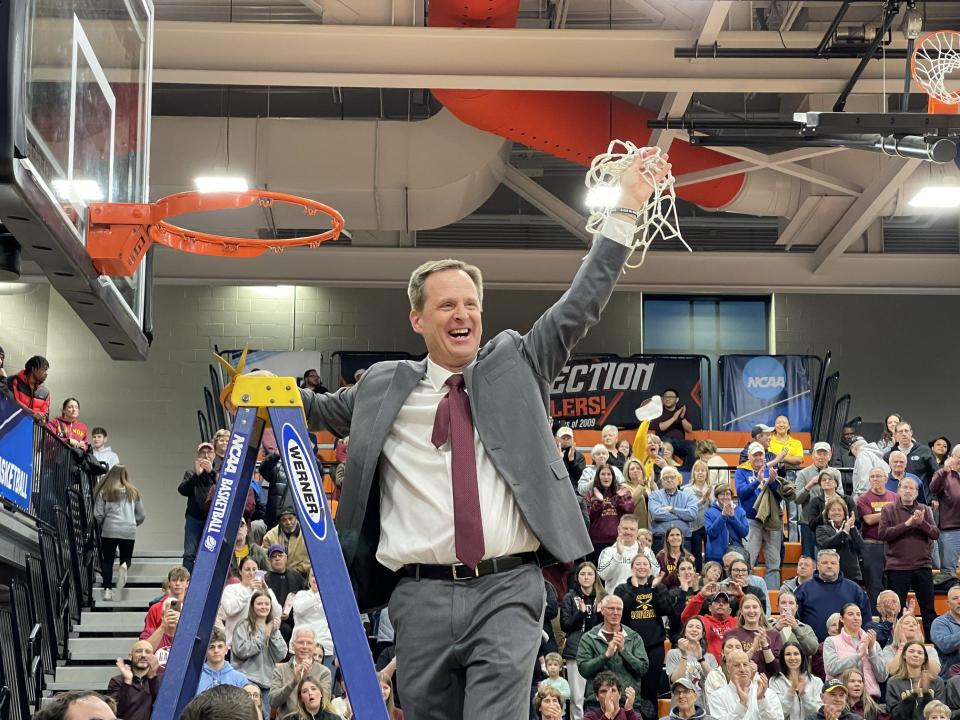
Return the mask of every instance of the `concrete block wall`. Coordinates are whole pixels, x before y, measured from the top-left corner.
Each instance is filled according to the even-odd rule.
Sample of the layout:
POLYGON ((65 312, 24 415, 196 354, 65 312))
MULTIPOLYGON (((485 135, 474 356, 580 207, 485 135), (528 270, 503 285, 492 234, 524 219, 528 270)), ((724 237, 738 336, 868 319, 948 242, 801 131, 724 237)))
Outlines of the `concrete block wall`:
POLYGON ((3 284, 3 289, 0 293, 0 345, 6 353, 5 369, 8 375, 14 374, 23 368, 25 360, 34 355, 45 355, 47 343, 49 304, 51 293, 49 285, 42 283, 35 284, 13 285, 3 284))
POLYGON ((924 443, 943 433, 955 442, 960 441, 960 391, 957 384, 956 358, 960 345, 953 326, 960 310, 960 296, 850 295, 776 294, 775 327, 778 353, 823 355, 827 349, 833 352, 832 370, 840 370, 840 394, 850 393, 852 397, 851 416, 861 415, 864 420, 881 422, 889 412, 898 412, 912 423, 916 440, 924 443))

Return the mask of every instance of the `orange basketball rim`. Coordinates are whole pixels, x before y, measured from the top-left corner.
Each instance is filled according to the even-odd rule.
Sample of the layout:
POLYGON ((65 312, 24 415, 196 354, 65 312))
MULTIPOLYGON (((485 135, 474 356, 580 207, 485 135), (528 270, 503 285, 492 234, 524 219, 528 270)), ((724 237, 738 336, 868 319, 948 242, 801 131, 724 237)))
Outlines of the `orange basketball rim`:
POLYGON ((339 212, 321 202, 288 194, 263 190, 251 190, 243 192, 212 193, 184 192, 165 197, 153 203, 92 203, 88 210, 87 250, 97 271, 101 274, 112 276, 132 276, 152 244, 160 244, 180 251, 218 257, 253 258, 269 250, 279 253, 290 247, 306 246, 314 248, 324 242, 338 238, 344 227, 344 220, 339 212), (168 218, 195 212, 244 209, 256 204, 267 209, 277 202, 300 205, 307 216, 325 215, 330 219, 331 229, 318 234, 287 239, 264 239, 232 237, 185 229, 168 222, 168 218))

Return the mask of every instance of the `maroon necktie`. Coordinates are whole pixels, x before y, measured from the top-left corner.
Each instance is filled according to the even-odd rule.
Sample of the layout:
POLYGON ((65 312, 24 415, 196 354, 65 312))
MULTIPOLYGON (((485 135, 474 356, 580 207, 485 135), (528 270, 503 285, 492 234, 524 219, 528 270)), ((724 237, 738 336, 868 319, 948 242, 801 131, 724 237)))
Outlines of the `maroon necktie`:
POLYGON ((432 435, 432 443, 439 449, 450 439, 452 456, 452 478, 456 555, 460 562, 471 568, 476 568, 485 553, 477 476, 473 426, 469 400, 464 389, 464 379, 462 374, 452 374, 445 383, 450 389, 439 403, 432 435))

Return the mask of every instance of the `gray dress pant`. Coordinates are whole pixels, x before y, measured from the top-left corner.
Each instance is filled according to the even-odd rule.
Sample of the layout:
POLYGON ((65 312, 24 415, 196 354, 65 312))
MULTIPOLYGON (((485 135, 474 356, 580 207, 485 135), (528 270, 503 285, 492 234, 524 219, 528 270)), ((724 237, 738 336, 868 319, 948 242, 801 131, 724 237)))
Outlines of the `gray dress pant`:
POLYGON ((528 720, 532 677, 542 638, 542 620, 545 604, 544 580, 540 568, 533 564, 526 564, 512 570, 469 580, 401 579, 389 600, 389 615, 395 629, 398 684, 405 720, 528 720))

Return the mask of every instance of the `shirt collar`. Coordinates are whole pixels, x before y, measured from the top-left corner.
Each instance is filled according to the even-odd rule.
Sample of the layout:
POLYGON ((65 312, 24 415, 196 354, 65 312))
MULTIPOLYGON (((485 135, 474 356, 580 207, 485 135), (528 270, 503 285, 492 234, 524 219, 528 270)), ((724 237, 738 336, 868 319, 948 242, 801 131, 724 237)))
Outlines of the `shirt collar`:
MULTIPOLYGON (((456 374, 434 362, 428 355, 426 372, 425 376, 435 390, 439 392, 443 389, 448 378, 454 374, 456 374)), ((474 366, 475 360, 466 367, 474 366)))

